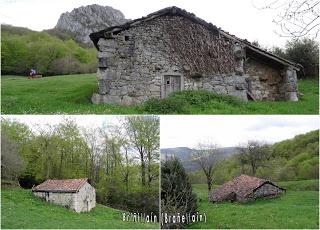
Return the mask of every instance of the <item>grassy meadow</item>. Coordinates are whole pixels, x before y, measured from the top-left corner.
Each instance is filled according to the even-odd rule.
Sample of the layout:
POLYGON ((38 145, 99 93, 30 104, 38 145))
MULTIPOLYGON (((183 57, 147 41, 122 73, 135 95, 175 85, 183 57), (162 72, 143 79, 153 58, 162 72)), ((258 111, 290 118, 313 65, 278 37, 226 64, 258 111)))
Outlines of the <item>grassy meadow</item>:
POLYGON ((207 223, 198 223, 187 226, 189 228, 222 228, 263 229, 267 228, 276 229, 319 229, 319 186, 319 180, 306 180, 302 181, 278 182, 277 184, 287 189, 286 193, 279 197, 272 199, 262 199, 244 204, 226 202, 217 204, 209 203, 208 201, 207 184, 193 184, 193 191, 197 194, 199 201, 199 205, 198 209, 201 213, 205 212, 207 216, 207 223))
POLYGON ((97 91, 97 84, 95 74, 83 74, 79 75, 66 75, 29 80, 25 77, 17 76, 2 76, 1 81, 1 89, 2 103, 1 110, 2 114, 318 114, 319 110, 319 83, 316 79, 299 80, 299 91, 303 94, 299 102, 288 102, 284 101, 272 102, 243 102, 234 97, 217 95, 202 91, 198 92, 194 91, 187 91, 175 93, 168 98, 160 100, 151 100, 139 106, 99 105, 93 105, 90 101, 92 94, 97 91))
POLYGON ((1 228, 10 229, 22 229, 20 228, 30 229, 106 229, 149 228, 155 229, 160 227, 155 223, 142 223, 122 222, 122 213, 121 211, 98 204, 93 210, 87 213, 78 213, 63 207, 47 203, 33 196, 30 190, 26 190, 18 188, 6 188, 1 190, 1 228))

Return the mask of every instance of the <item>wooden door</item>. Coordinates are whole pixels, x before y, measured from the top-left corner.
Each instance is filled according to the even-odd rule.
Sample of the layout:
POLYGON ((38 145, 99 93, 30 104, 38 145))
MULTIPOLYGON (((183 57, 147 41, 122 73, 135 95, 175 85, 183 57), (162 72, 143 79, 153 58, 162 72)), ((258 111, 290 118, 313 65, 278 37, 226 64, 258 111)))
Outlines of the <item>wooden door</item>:
POLYGON ((176 91, 180 91, 181 89, 181 76, 166 75, 165 77, 164 75, 164 97, 166 97, 171 93, 176 91))

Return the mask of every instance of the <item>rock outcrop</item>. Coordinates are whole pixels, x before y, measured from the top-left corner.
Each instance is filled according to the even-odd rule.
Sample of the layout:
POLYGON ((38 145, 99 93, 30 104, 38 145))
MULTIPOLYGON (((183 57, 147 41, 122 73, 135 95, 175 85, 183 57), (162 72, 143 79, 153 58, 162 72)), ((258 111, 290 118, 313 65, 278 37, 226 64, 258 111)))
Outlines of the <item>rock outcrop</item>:
POLYGON ((60 32, 69 34, 73 39, 79 43, 83 44, 87 46, 93 46, 89 36, 90 33, 105 29, 108 27, 117 25, 122 24, 128 21, 125 17, 122 12, 111 7, 107 6, 102 6, 95 4, 92 5, 84 6, 74 9, 70 12, 63 13, 60 17, 54 29, 55 30, 60 32))

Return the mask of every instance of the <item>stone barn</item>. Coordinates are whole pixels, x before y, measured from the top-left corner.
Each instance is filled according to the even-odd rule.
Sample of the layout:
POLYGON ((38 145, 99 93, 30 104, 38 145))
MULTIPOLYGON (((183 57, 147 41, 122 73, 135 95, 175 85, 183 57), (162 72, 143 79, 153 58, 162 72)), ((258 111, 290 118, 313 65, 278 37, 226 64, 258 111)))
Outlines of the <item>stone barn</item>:
POLYGON ((193 14, 176 7, 169 7, 135 20, 126 23, 122 25, 110 27, 104 30, 90 34, 90 37, 98 51, 98 65, 97 76, 99 93, 92 96, 92 103, 112 103, 129 105, 139 103, 151 98, 164 98, 174 91, 189 90, 203 90, 240 97, 244 100, 285 100, 298 101, 297 73, 299 65, 274 55, 254 45, 246 40, 241 39, 197 17, 193 14))
POLYGON ((47 180, 32 189, 33 194, 38 197, 42 198, 48 202, 66 207, 73 210, 77 212, 87 212, 96 206, 96 198, 95 189, 89 184, 87 179, 69 179, 65 180, 47 180))
POLYGON ((272 198, 277 196, 285 192, 285 189, 279 187, 270 181, 246 175, 241 175, 215 189, 209 194, 209 201, 214 203, 216 202, 231 201, 246 202, 260 198, 272 198))

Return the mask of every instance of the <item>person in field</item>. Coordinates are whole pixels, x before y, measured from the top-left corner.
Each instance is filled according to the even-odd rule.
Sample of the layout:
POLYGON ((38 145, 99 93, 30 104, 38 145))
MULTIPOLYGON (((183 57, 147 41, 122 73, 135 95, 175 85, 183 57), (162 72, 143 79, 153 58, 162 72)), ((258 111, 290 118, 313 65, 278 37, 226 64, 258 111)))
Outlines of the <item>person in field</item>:
POLYGON ((32 77, 36 75, 36 70, 35 69, 31 69, 30 72, 29 76, 30 75, 32 77))

